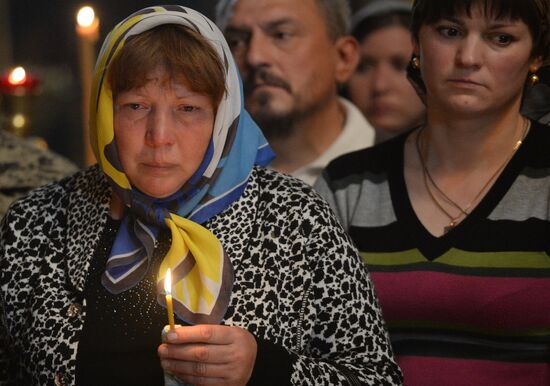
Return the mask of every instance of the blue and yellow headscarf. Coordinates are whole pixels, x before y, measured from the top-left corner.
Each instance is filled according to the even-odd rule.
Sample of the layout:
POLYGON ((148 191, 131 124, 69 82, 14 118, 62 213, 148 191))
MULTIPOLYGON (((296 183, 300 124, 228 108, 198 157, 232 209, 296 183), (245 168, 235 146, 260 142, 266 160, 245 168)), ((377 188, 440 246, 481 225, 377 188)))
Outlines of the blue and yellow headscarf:
POLYGON ((90 109, 91 142, 99 165, 126 206, 125 214, 111 251, 102 280, 103 284, 110 292, 117 294, 134 286, 147 274, 159 230, 166 227, 170 230, 172 243, 160 266, 158 278, 158 301, 164 303, 163 280, 169 267, 172 272, 174 310, 180 318, 190 323, 218 323, 223 317, 229 303, 233 279, 232 265, 219 240, 201 224, 224 210, 240 197, 244 190, 254 165, 266 165, 272 160, 273 154, 265 138, 243 107, 242 83, 224 37, 215 24, 198 12, 182 6, 173 5, 146 8, 131 15, 116 26, 106 38, 96 63, 90 109), (217 110, 212 137, 204 159, 195 173, 177 193, 167 198, 159 199, 147 196, 133 187, 121 166, 117 151, 113 123, 114 104, 110 87, 106 85, 107 73, 111 62, 129 38, 163 24, 177 24, 186 26, 206 38, 217 53, 226 71, 226 91, 217 110))

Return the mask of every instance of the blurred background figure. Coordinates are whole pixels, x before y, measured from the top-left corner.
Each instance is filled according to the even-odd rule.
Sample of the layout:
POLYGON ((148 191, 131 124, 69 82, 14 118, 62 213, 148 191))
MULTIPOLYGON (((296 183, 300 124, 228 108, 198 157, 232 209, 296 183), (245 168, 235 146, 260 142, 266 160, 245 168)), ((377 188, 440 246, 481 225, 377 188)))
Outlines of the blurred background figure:
POLYGON ((424 106, 406 77, 406 68, 413 51, 412 39, 409 30, 411 18, 411 5, 409 1, 401 0, 374 0, 367 3, 355 13, 352 19, 351 30, 353 36, 360 42, 360 60, 359 65, 347 84, 346 92, 351 101, 362 111, 369 123, 373 125, 376 131, 376 143, 379 143, 421 123, 424 119, 424 106))
POLYGON ((263 131, 278 156, 269 167, 290 174, 312 184, 331 160, 345 153, 372 145, 374 140, 374 130, 355 106, 348 101, 338 96, 338 86, 348 81, 358 62, 358 49, 356 40, 348 35, 350 20, 350 6, 346 0, 219 0, 216 11, 217 23, 224 32, 240 70, 244 85, 246 107, 263 131))
POLYGON ((61 178, 67 175, 71 174, 77 170, 76 166, 66 159, 50 151, 38 148, 36 143, 32 140, 19 137, 0 128, 0 219, 4 216, 9 205, 16 199, 22 196, 32 189, 61 178))
POLYGON ((537 74, 538 82, 532 86, 525 89, 525 94, 522 109, 523 114, 530 118, 546 125, 550 125, 550 70, 549 66, 541 68, 537 74))

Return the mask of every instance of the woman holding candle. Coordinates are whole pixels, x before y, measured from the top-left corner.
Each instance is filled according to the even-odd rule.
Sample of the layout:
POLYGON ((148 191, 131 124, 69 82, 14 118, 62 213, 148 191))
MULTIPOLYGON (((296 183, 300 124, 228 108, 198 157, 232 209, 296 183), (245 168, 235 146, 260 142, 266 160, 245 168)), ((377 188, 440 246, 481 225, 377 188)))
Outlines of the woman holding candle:
POLYGON ((520 112, 525 90, 536 86, 538 69, 550 59, 550 2, 546 0, 507 1, 495 0, 449 1, 415 0, 413 7, 412 31, 416 48, 409 74, 416 80, 427 107, 427 123, 376 147, 342 157, 329 166, 317 187, 333 206, 362 253, 372 275, 406 385, 438 386, 461 385, 505 386, 550 384, 550 269, 550 155, 550 131, 547 127, 525 118, 520 112))
POLYGON ((9 341, 0 358, 8 363, 8 375, 25 384, 65 383, 72 384, 162 385, 162 368, 187 383, 232 385, 307 384, 400 384, 400 371, 395 365, 369 278, 355 250, 324 201, 302 182, 262 168, 273 156, 260 131, 242 107, 241 83, 227 44, 218 29, 201 14, 181 6, 149 7, 122 21, 106 39, 97 62, 91 106, 92 145, 100 164, 58 183, 37 191, 11 208, 1 228, 0 277, 3 334, 9 341), (171 298, 179 326, 168 332, 166 344, 159 345, 160 333, 166 321, 164 278, 171 270, 171 298))

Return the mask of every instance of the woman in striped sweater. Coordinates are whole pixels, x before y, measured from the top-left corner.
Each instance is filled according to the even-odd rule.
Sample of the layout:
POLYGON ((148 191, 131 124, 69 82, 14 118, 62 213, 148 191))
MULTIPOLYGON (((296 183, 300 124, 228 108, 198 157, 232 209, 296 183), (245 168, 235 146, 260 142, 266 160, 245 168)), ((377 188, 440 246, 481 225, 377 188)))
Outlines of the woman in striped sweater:
POLYGON ((538 82, 537 71, 548 61, 550 46, 550 6, 548 0, 505 1, 501 0, 416 0, 414 4, 412 30, 416 48, 409 72, 419 80, 418 89, 427 106, 427 123, 378 146, 344 156, 331 164, 315 186, 326 197, 361 251, 373 277, 398 361, 403 371, 406 386, 493 385, 550 385, 550 217, 550 130, 520 114, 524 91, 538 82))

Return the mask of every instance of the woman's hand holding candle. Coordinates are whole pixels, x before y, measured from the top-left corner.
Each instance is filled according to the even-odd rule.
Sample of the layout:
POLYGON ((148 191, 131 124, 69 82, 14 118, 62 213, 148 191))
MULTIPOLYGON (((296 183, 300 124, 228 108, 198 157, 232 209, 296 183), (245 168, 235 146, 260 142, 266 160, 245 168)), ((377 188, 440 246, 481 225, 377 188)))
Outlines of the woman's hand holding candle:
POLYGON ((176 376, 183 381, 192 384, 205 384, 246 385, 250 379, 256 358, 257 346, 254 336, 246 330, 238 327, 215 325, 197 325, 193 326, 177 327, 169 332, 166 337, 167 343, 160 345, 158 351, 163 368, 176 376))

